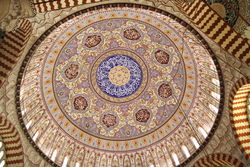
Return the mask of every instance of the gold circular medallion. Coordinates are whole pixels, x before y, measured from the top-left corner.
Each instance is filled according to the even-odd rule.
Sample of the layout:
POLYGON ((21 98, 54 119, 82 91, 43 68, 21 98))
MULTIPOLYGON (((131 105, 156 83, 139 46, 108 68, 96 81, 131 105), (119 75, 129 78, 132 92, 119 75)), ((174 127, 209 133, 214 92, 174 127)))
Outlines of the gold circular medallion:
POLYGON ((130 78, 130 73, 129 69, 123 66, 117 66, 113 68, 112 68, 109 73, 109 76, 108 76, 111 83, 115 85, 120 86, 124 85, 129 82, 130 78))

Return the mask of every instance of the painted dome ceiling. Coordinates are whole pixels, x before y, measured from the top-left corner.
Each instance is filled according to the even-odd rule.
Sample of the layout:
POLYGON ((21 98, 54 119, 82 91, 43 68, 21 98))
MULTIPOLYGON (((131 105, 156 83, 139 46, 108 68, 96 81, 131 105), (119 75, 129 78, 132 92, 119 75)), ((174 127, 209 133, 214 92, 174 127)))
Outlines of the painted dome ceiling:
POLYGON ((68 17, 51 27, 34 45, 24 61, 22 70, 20 72, 20 86, 18 90, 18 103, 22 122, 31 141, 50 161, 60 166, 64 164, 65 156, 69 166, 90 166, 94 164, 98 166, 130 166, 134 164, 138 166, 153 166, 159 165, 175 166, 186 161, 190 157, 203 145, 215 122, 219 111, 222 91, 219 66, 214 57, 205 44, 200 41, 201 37, 184 22, 165 12, 157 12, 144 6, 130 6, 114 5, 110 7, 104 5, 78 12, 68 17))

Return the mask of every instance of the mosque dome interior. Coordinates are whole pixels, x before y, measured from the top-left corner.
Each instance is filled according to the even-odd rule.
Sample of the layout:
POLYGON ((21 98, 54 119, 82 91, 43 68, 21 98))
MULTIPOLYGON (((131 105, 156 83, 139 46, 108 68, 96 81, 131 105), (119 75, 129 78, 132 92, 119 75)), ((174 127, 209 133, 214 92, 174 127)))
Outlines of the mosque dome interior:
POLYGON ((0 167, 48 167, 52 166, 73 167, 174 167, 178 166, 197 167, 244 167, 250 166, 250 14, 250 0, 98 0, 1 0, 0 4, 2 11, 0 11, 0 167))

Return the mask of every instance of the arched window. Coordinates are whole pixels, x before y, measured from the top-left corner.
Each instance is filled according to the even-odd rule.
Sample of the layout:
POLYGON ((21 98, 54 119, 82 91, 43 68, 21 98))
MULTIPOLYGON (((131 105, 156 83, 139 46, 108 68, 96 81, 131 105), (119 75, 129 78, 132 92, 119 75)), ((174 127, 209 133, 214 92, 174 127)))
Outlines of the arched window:
POLYGON ((210 110, 214 112, 214 113, 218 113, 218 111, 219 109, 212 104, 209 104, 209 106, 210 110))
POLYGON ((26 128, 29 129, 32 123, 32 120, 31 120, 26 124, 26 128))
POLYGON ((197 150, 199 148, 200 146, 200 145, 196 139, 197 138, 191 137, 191 140, 197 150))
POLYGON ((33 139, 32 137, 33 141, 36 141, 39 134, 39 131, 37 131, 33 137, 33 139))
POLYGON ((2 151, 4 150, 0 151, 0 159, 2 159, 4 155, 4 151, 2 151))
POLYGON ((24 115, 25 113, 24 109, 23 111, 22 109, 21 114, 24 115))
POLYGON ((211 94, 215 99, 219 100, 220 98, 220 94, 213 92, 211 92, 211 94))
POLYGON ((6 165, 6 164, 5 160, 1 160, 0 165, 0 167, 5 167, 6 165))
POLYGON ((212 70, 216 70, 215 66, 213 65, 209 65, 210 69, 212 70))
POLYGON ((206 138, 208 134, 207 133, 202 127, 199 127, 198 130, 202 135, 205 139, 206 138))
POLYGON ((172 153, 172 157, 175 164, 177 167, 180 163, 178 157, 175 153, 172 153))
POLYGON ((218 79, 216 79, 212 78, 212 83, 213 83, 218 86, 220 85, 218 84, 220 84, 218 79))
POLYGON ((190 156, 190 154, 188 148, 185 146, 183 144, 181 148, 186 157, 189 158, 190 156))
POLYGON ((75 167, 80 167, 80 163, 78 161, 75 165, 75 167))
POLYGON ((62 167, 67 167, 68 159, 68 157, 65 157, 63 163, 62 167))
POLYGON ((51 160, 54 161, 55 161, 57 154, 57 150, 54 150, 52 154, 51 160))

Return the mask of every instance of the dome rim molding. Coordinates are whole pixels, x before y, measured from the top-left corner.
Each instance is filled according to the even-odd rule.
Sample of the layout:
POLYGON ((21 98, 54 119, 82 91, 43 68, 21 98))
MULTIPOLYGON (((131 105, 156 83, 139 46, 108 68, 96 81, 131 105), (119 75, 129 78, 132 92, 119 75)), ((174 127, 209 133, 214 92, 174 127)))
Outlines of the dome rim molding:
POLYGON ((82 14, 95 10, 106 8, 122 7, 135 8, 140 8, 145 9, 156 12, 172 19, 176 21, 180 24, 188 29, 201 43, 209 53, 215 65, 218 75, 220 82, 220 87, 221 97, 220 99, 218 113, 215 120, 213 125, 208 135, 204 141, 196 151, 188 158, 177 167, 186 166, 190 162, 195 159, 195 158, 206 146, 213 136, 218 127, 220 121, 222 116, 222 112, 224 109, 225 92, 224 87, 224 81, 222 71, 218 60, 215 54, 209 46, 208 42, 200 35, 201 34, 185 21, 171 13, 155 7, 143 4, 129 3, 108 3, 106 4, 101 4, 86 8, 75 12, 71 14, 60 20, 49 28, 43 33, 39 37, 33 44, 26 55, 21 65, 18 75, 16 85, 15 99, 16 103, 16 108, 19 122, 25 135, 29 142, 36 151, 51 165, 57 167, 61 167, 54 162, 44 153, 42 151, 36 144, 32 139, 24 123, 21 112, 20 99, 20 93, 21 83, 24 71, 26 66, 36 49, 47 36, 54 30, 62 24, 71 19, 82 14))

